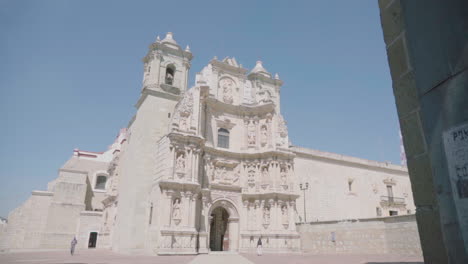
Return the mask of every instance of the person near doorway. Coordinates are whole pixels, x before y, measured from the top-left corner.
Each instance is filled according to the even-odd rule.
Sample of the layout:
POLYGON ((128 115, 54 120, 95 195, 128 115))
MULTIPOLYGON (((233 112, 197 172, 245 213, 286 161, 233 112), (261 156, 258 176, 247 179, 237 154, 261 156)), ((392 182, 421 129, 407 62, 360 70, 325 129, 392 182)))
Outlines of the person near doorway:
POLYGON ((262 237, 259 237, 257 244, 257 255, 260 256, 262 255, 262 237))
POLYGON ((78 241, 77 240, 75 236, 71 242, 71 247, 70 252, 72 256, 74 255, 75 247, 78 241))

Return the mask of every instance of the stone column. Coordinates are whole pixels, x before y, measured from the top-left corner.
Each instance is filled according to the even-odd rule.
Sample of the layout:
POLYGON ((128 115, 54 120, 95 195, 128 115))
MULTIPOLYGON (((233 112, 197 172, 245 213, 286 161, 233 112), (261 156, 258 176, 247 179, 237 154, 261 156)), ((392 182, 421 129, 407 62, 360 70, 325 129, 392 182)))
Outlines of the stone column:
POLYGON ((194 227, 193 223, 194 223, 193 219, 194 221, 193 207, 194 209, 193 198, 194 194, 192 192, 188 192, 186 193, 187 201, 188 214, 187 219, 187 226, 191 228, 192 227, 194 227))
POLYGON ((190 147, 186 149, 186 176, 185 174, 184 180, 190 182, 192 178, 193 172, 193 149, 194 148, 190 147))
POLYGON ((273 199, 270 199, 269 202, 271 212, 270 215, 270 230, 278 230, 278 201, 273 199))
POLYGON ((244 144, 243 144, 245 149, 248 149, 249 148, 248 135, 248 129, 249 121, 248 117, 244 117, 244 144))
POLYGON ((181 198, 181 203, 180 207, 182 218, 182 222, 181 220, 180 226, 186 227, 188 226, 189 212, 190 212, 188 196, 188 192, 182 192, 181 190, 180 194, 181 198))
POLYGON ((240 215, 244 217, 242 218, 245 219, 241 222, 241 226, 240 224, 242 230, 247 230, 248 228, 249 215, 248 214, 248 204, 249 204, 248 200, 244 200, 243 203, 242 212, 240 212, 240 215))
POLYGON ((200 153, 198 149, 194 149, 193 154, 194 152, 194 163, 193 168, 194 166, 194 172, 192 176, 192 182, 198 182, 199 162, 199 155, 200 153))
POLYGON ((239 247, 239 219, 237 218, 230 218, 228 219, 229 239, 229 251, 237 251, 239 247))
POLYGON ((295 225, 295 215, 294 217, 295 209, 295 201, 290 201, 289 204, 288 208, 289 218, 289 230, 294 231, 296 230, 295 225))
POLYGON ((177 154, 176 147, 173 145, 171 145, 171 150, 172 154, 171 152, 172 157, 173 157, 171 161, 172 171, 171 175, 169 175, 169 179, 173 179, 176 178, 175 175, 176 171, 175 173, 176 168, 175 164, 176 160, 176 152, 177 154))
POLYGON ((263 201, 261 202, 258 200, 256 200, 255 203, 255 209, 254 213, 255 215, 254 230, 260 230, 260 232, 263 228, 261 219, 262 220, 261 216, 262 210, 263 201))
POLYGON ((175 191, 170 190, 166 190, 165 192, 166 196, 165 203, 163 203, 166 210, 162 209, 166 212, 169 212, 169 215, 161 214, 163 216, 165 220, 163 221, 164 225, 168 227, 171 226, 172 213, 172 200, 174 192, 175 191))

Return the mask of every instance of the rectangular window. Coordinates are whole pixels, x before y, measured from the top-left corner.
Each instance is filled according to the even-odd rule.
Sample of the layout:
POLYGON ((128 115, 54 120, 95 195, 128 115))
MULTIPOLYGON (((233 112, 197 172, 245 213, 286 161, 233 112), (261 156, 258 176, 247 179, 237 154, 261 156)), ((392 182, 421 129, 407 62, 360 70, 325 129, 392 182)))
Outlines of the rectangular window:
POLYGON ((387 185, 387 191, 388 197, 393 197, 393 190, 391 185, 387 185))
POLYGON ((397 216, 398 215, 398 211, 394 211, 390 210, 389 213, 390 216, 397 216))
POLYGON ((223 148, 229 148, 229 131, 225 129, 221 128, 218 131, 218 147, 223 148))
POLYGON ((380 207, 378 207, 377 206, 376 211, 377 216, 382 216, 382 211, 380 207))

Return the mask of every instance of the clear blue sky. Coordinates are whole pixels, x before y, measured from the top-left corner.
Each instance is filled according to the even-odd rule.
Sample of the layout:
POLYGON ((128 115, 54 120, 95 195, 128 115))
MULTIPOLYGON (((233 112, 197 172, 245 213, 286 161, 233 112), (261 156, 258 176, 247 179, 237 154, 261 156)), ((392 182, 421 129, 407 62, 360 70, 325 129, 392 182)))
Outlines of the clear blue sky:
POLYGON ((256 60, 261 59, 266 69, 279 74, 284 83, 282 90, 282 112, 288 122, 290 137, 293 144, 315 149, 375 160, 399 163, 399 147, 398 124, 379 16, 377 1, 246 1, 124 1, 9 1, 2 0, 0 4, 0 121, 2 128, 0 155, 0 216, 5 216, 29 197, 31 190, 47 188, 47 183, 57 177, 57 171, 71 155, 74 148, 103 152, 135 113, 134 105, 139 97, 143 66, 141 60, 156 37, 172 31, 177 42, 184 47, 189 44, 194 55, 191 72, 191 84, 195 74, 213 57, 233 56, 247 68, 252 69, 256 60))

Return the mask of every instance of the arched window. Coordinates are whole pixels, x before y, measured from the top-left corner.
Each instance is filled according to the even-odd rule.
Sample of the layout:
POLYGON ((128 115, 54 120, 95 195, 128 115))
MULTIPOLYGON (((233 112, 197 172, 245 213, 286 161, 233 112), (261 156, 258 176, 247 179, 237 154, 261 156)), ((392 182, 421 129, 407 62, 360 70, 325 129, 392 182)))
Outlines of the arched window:
POLYGON ((172 64, 171 64, 167 66, 166 71, 165 79, 165 83, 169 85, 173 85, 173 82, 175 74, 175 66, 172 64))
POLYGON ((227 129, 221 128, 218 131, 218 147, 225 148, 229 148, 229 132, 227 129))
POLYGON ((97 176, 95 185, 95 189, 101 190, 105 190, 107 180, 107 176, 102 175, 98 175, 100 176, 97 176))

